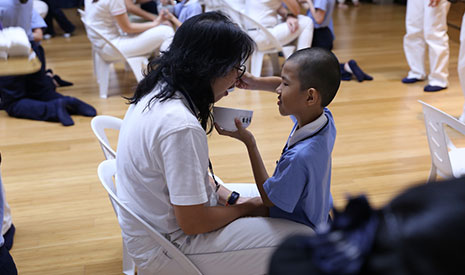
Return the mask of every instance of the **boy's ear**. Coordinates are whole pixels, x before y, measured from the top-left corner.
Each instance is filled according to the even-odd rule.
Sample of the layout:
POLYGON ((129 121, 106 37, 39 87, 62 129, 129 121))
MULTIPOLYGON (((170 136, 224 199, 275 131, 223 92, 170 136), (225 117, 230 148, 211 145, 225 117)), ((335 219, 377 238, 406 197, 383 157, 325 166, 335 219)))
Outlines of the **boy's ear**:
POLYGON ((319 104, 320 100, 320 93, 314 88, 310 88, 306 90, 307 96, 307 104, 308 106, 316 104, 319 104))

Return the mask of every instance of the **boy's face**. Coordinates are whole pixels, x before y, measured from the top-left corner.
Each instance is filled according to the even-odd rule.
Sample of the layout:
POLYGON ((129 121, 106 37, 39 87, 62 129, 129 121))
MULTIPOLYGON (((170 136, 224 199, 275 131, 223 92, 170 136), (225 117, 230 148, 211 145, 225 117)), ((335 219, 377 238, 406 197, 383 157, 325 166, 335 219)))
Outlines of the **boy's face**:
POLYGON ((307 107, 307 102, 308 94, 304 91, 301 90, 300 81, 298 75, 299 69, 299 65, 292 61, 286 61, 282 69, 281 76, 281 83, 276 90, 278 94, 278 101, 279 111, 281 115, 285 116, 290 115, 299 116, 307 107))

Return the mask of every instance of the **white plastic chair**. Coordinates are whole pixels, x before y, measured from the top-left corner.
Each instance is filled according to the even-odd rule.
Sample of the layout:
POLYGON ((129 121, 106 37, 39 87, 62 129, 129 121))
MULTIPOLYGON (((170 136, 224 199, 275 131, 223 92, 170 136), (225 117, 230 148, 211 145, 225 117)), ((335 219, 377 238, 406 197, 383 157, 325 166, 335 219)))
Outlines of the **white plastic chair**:
MULTIPOLYGON (((109 142, 106 134, 104 129, 110 129, 117 130, 121 129, 122 119, 106 115, 101 115, 94 117, 91 121, 91 127, 94 133, 98 140, 104 155, 107 160, 116 158, 116 152, 111 146, 109 142)), ((123 273, 127 275, 135 275, 135 264, 129 255, 126 247, 123 241, 123 254, 122 258, 123 264, 123 273)))
POLYGON ((122 52, 108 39, 104 35, 94 28, 91 24, 87 24, 85 18, 85 11, 78 9, 81 16, 81 20, 85 26, 87 34, 90 31, 96 34, 115 50, 116 53, 118 53, 117 60, 105 60, 100 54, 98 48, 92 45, 92 51, 94 67, 94 73, 97 79, 99 86, 99 92, 101 98, 108 98, 108 91, 110 72, 110 68, 113 63, 123 61, 129 66, 134 74, 137 81, 138 82, 143 79, 143 69, 147 66, 149 57, 148 55, 132 57, 128 57, 122 52))
POLYGON ((243 30, 251 34, 252 38, 260 32, 264 34, 267 40, 271 43, 272 47, 266 50, 260 49, 255 50, 250 59, 251 66, 250 67, 250 72, 255 76, 260 76, 262 68, 264 56, 269 53, 273 66, 273 70, 275 74, 280 72, 280 67, 278 57, 278 53, 281 51, 286 59, 295 51, 295 46, 290 45, 282 47, 278 40, 272 35, 268 29, 244 13, 233 8, 225 0, 203 0, 203 3, 207 11, 212 11, 216 10, 221 11, 228 15, 234 23, 238 24, 243 30))
MULTIPOLYGON (((113 181, 113 177, 116 173, 116 159, 106 160, 101 163, 98 168, 98 176, 103 186, 107 191, 114 210, 117 216, 121 213, 132 216, 134 220, 144 227, 149 235, 164 249, 164 253, 169 256, 172 260, 163 270, 161 273, 156 273, 159 275, 168 274, 166 275, 183 274, 202 274, 199 270, 183 253, 164 237, 119 200, 116 194, 117 194, 115 185, 113 181)), ((140 271, 138 274, 143 275, 140 271)))
POLYGON ((457 148, 451 141, 445 131, 444 126, 448 126, 464 135, 465 137, 465 124, 448 114, 420 100, 419 101, 423 106, 423 111, 428 142, 432 161, 432 165, 428 181, 429 182, 435 181, 438 175, 444 178, 458 178, 465 175, 465 148, 457 148))
POLYGON ((91 121, 91 127, 100 144, 102 150, 106 159, 116 159, 116 152, 111 146, 106 135, 105 130, 106 129, 120 130, 122 123, 122 119, 106 115, 100 115, 94 117, 91 121))

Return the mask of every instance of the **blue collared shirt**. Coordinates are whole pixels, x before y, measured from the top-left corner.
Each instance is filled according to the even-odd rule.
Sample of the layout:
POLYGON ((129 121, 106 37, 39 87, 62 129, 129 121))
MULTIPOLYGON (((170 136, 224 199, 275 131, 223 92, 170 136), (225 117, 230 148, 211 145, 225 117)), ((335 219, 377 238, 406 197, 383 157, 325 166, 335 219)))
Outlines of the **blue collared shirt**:
POLYGON ((326 27, 328 27, 331 31, 334 38, 334 29, 333 25, 332 16, 334 9, 336 1, 337 0, 314 0, 314 5, 315 9, 319 9, 325 11, 325 16, 323 21, 321 24, 317 24, 310 11, 307 12, 307 14, 313 21, 315 30, 316 29, 326 27))
POLYGON ((325 108, 323 114, 314 121, 297 130, 297 123, 296 123, 289 137, 287 144, 272 176, 264 183, 264 189, 274 206, 270 208, 270 217, 283 218, 302 223, 314 228, 323 223, 327 223, 330 209, 332 208, 332 197, 330 192, 331 170, 331 155, 335 141, 336 133, 333 117, 329 109, 325 108))
POLYGON ((22 4, 17 0, 0 0, 0 21, 4 28, 11 27, 21 27, 25 30, 29 40, 32 41, 33 39, 31 25, 33 5, 33 1, 31 0, 24 4, 22 4))
POLYGON ((31 24, 31 29, 46 28, 47 26, 46 22, 44 20, 37 11, 33 9, 32 13, 31 24))
POLYGON ((185 21, 191 17, 202 13, 202 8, 200 4, 196 1, 194 0, 190 0, 190 3, 185 0, 181 1, 183 2, 177 3, 174 7, 174 13, 180 22, 184 22, 185 21))

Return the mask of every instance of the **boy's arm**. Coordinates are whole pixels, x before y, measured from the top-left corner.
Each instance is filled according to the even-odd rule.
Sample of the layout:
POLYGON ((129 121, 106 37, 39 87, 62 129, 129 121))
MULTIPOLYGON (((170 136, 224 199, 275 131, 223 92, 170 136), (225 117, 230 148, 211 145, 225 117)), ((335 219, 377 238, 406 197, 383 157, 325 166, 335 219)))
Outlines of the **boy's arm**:
POLYGON ((326 13, 326 11, 319 8, 315 8, 312 0, 306 0, 306 4, 307 3, 311 14, 317 24, 322 24, 324 20, 326 13))
POLYGON ((279 77, 274 76, 266 77, 256 77, 251 74, 247 71, 240 79, 236 81, 236 87, 243 89, 258 90, 262 90, 267 91, 276 92, 277 87, 279 86, 281 82, 281 78, 279 77))
POLYGON ((216 123, 215 126, 216 129, 220 135, 226 135, 237 139, 241 141, 245 144, 248 151, 249 157, 251 164, 254 176, 255 181, 264 205, 268 207, 274 206, 265 191, 263 186, 265 182, 269 177, 262 159, 260 154, 254 137, 252 133, 242 127, 242 124, 239 119, 235 118, 235 123, 238 130, 234 132, 228 131, 221 129, 216 123))

